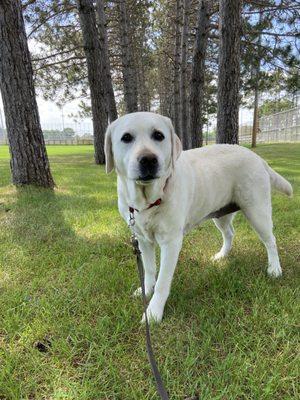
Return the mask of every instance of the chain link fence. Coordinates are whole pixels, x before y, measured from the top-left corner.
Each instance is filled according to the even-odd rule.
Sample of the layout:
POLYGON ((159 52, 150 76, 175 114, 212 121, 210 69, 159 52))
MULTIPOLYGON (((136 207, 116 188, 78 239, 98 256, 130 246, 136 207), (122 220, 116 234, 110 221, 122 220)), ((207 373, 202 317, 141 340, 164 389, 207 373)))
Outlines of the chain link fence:
MULTIPOLYGON (((48 123, 42 125, 42 129, 44 137, 45 143, 48 145, 89 145, 93 144, 93 128, 92 121, 86 121, 69 122, 65 123, 59 122, 48 123)), ((0 123, 0 144, 8 144, 6 130, 3 125, 1 127, 1 120, 0 123)))
MULTIPOLYGON (((289 110, 276 113, 259 119, 259 129, 257 137, 257 143, 292 142, 296 142, 300 141, 300 108, 299 106, 289 110)), ((93 134, 92 121, 78 121, 80 122, 68 123, 64 126, 60 123, 56 123, 43 125, 43 131, 46 144, 57 145, 89 145, 93 144, 93 134)), ((251 143, 252 133, 252 121, 241 124, 239 131, 239 140, 241 144, 246 144, 251 143)), ((215 143, 216 128, 208 127, 204 126, 203 133, 203 140, 204 144, 215 143)), ((2 123, 2 127, 0 123, 0 144, 7 144, 6 130, 2 123)))
MULTIPOLYGON (((259 128, 257 138, 257 143, 291 142, 296 142, 300 141, 300 107, 295 107, 295 108, 266 116, 259 118, 259 128)), ((252 124, 248 123, 241 126, 239 134, 240 143, 251 143, 252 133, 252 124)))

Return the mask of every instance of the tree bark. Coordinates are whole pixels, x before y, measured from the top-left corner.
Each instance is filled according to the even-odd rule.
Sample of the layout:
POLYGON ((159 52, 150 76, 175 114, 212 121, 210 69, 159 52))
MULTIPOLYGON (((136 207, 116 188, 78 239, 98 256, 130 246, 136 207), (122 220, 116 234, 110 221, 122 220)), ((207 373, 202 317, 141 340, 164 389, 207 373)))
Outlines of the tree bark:
POLYGON ((106 95, 107 108, 110 122, 111 122, 118 118, 117 108, 116 105, 113 87, 111 74, 111 70, 109 57, 108 46, 108 39, 106 25, 106 19, 103 0, 96 0, 96 8, 98 16, 98 20, 99 36, 102 53, 103 66, 104 70, 103 72, 105 77, 106 95))
POLYGON ((100 43, 96 21, 96 16, 93 4, 93 0, 77 0, 77 5, 82 33, 84 49, 87 61, 88 79, 90 88, 94 136, 95 158, 96 164, 105 164, 104 143, 105 132, 107 127, 108 116, 106 110, 104 76, 104 68, 100 43))
MULTIPOLYGON (((259 89, 260 71, 260 67, 261 63, 260 54, 257 55, 257 56, 255 68, 255 77, 254 98, 254 108, 253 119, 252 136, 252 140, 251 147, 255 149, 257 142, 257 136, 259 128, 259 115, 258 111, 259 95, 259 89)), ((258 41, 258 51, 260 50, 261 42, 261 34, 259 34, 258 41)), ((262 18, 262 11, 260 8, 259 19, 259 25, 261 24, 262 18)))
POLYGON ((182 143, 184 151, 190 147, 189 133, 188 124, 188 110, 187 87, 187 53, 188 45, 189 23, 190 0, 184 0, 183 7, 183 22, 181 42, 181 63, 180 86, 180 130, 182 143))
POLYGON ((258 130, 259 130, 259 124, 258 105, 259 95, 258 91, 258 87, 257 83, 255 87, 254 104, 253 122, 252 131, 252 142, 251 147, 254 148, 256 147, 258 130))
POLYGON ((22 12, 22 6, 20 0, 1 0, 0 5, 0 86, 3 102, 11 159, 10 163, 13 183, 17 185, 24 185, 31 184, 47 188, 54 188, 54 183, 51 173, 40 122, 33 81, 33 74, 22 12))
POLYGON ((175 38, 174 61, 174 81, 173 85, 174 95, 174 110, 173 114, 174 126, 175 131, 179 137, 182 137, 180 126, 180 32, 182 12, 182 4, 181 0, 176 0, 176 8, 175 31, 175 38))
POLYGON ((137 79, 136 72, 134 66, 134 60, 133 53, 131 45, 129 38, 129 30, 125 0, 119 0, 118 8, 119 16, 119 26, 121 49, 121 53, 122 69, 124 89, 124 97, 126 112, 129 113, 138 111, 137 79))
POLYGON ((240 70, 240 45, 241 23, 241 14, 242 0, 220 0, 220 37, 219 60, 218 85, 218 101, 217 124, 217 143, 225 143, 238 144, 238 127, 239 105, 239 92, 240 70))
POLYGON ((138 83, 139 91, 138 89, 139 97, 139 110, 142 111, 150 111, 150 102, 147 88, 146 84, 145 67, 145 66, 142 59, 142 55, 140 55, 140 63, 138 63, 139 70, 138 77, 138 83))
POLYGON ((197 28, 193 58, 192 69, 192 73, 190 87, 190 123, 191 147, 194 148, 202 146, 203 142, 203 136, 202 132, 203 124, 202 120, 203 104, 204 91, 205 73, 205 63, 207 46, 208 40, 210 16, 209 13, 209 4, 207 0, 200 0, 197 28))

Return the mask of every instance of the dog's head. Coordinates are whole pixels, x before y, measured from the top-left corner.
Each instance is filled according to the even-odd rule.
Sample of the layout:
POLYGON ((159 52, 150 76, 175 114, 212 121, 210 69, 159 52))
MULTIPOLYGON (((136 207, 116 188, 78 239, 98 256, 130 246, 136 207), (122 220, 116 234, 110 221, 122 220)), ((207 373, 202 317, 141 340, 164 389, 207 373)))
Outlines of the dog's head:
POLYGON ((112 123, 107 130, 105 140, 106 172, 109 173, 115 168, 118 174, 142 184, 146 184, 151 182, 168 174, 182 151, 181 141, 175 133, 173 126, 169 118, 150 112, 136 112, 121 117, 112 123))

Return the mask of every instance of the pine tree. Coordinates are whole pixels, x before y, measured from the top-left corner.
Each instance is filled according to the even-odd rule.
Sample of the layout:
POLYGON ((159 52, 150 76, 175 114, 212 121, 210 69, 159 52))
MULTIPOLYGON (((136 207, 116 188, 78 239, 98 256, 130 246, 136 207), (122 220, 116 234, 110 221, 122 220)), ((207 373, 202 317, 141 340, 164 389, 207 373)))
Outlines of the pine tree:
POLYGON ((202 115, 203 113, 205 73, 205 64, 208 41, 210 17, 209 1, 205 0, 200 0, 199 5, 199 11, 197 28, 194 49, 190 87, 190 121, 189 126, 191 138, 191 147, 194 148, 202 146, 203 142, 202 130, 203 120, 202 115))
POLYGON ((227 143, 234 144, 238 143, 238 127, 239 105, 240 71, 240 49, 241 27, 241 18, 242 0, 220 0, 220 35, 219 58, 218 87, 218 104, 217 127, 217 143, 227 143))
POLYGON ((3 100, 9 145, 11 157, 11 164, 12 180, 15 185, 22 185, 31 184, 48 188, 54 188, 54 182, 51 173, 40 123, 34 88, 32 66, 26 36, 21 4, 20 0, 2 0, 0 3, 0 87, 3 100))
POLYGON ((88 77, 90 89, 93 120, 95 159, 96 164, 105 164, 104 143, 104 139, 108 121, 108 115, 105 100, 106 88, 103 82, 106 77, 103 62, 101 49, 96 22, 96 15, 92 0, 77 0, 77 4, 83 38, 83 43, 86 56, 88 71, 88 77))

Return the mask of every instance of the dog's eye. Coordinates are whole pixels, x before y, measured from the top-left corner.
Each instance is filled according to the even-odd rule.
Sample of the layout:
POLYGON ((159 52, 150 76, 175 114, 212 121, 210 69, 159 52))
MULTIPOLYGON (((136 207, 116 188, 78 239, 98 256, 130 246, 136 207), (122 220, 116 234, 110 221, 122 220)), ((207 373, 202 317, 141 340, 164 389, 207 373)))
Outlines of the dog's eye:
POLYGON ((121 141, 123 141, 125 143, 129 143, 133 141, 133 139, 134 139, 132 135, 128 133, 126 133, 122 136, 121 141))
POLYGON ((152 138, 157 141, 163 141, 165 137, 160 131, 154 131, 152 134, 152 138))

